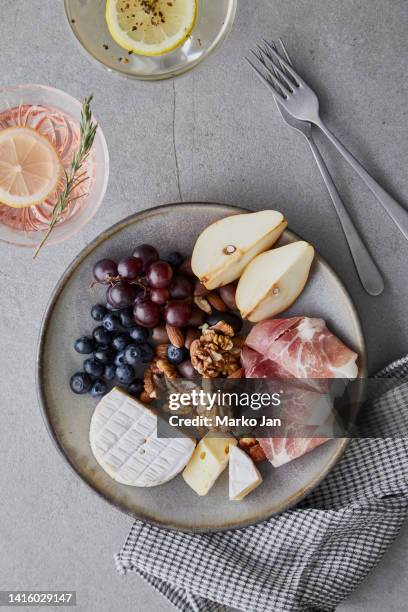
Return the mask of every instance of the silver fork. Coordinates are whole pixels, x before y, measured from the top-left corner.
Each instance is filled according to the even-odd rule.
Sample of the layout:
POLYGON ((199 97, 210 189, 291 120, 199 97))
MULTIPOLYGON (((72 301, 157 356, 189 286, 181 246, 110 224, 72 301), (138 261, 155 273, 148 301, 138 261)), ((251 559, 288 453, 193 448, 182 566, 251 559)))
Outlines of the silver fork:
POLYGON ((270 87, 277 102, 291 115, 297 119, 310 122, 319 127, 344 158, 363 180, 406 238, 408 240, 408 212, 377 183, 359 162, 327 127, 322 120, 319 113, 319 102, 315 93, 300 76, 285 58, 277 51, 276 46, 264 40, 268 53, 261 49, 264 56, 273 67, 273 71, 269 65, 262 64, 265 69, 267 76, 253 67, 260 74, 270 87))
MULTIPOLYGON (((304 135, 311 149, 330 195, 339 219, 353 259, 360 280, 365 290, 371 295, 376 296, 382 293, 384 289, 384 283, 381 275, 377 267, 356 228, 339 194, 322 156, 313 139, 311 123, 297 119, 287 112, 285 108, 276 101, 277 108, 285 122, 304 135)), ((256 59, 268 70, 268 66, 261 52, 268 56, 268 48, 264 49, 258 46, 258 52, 252 51, 256 59)), ((283 43, 280 39, 281 47, 288 64, 293 65, 283 43)), ((265 82, 265 77, 253 64, 250 60, 246 58, 250 65, 265 82)), ((275 70, 271 60, 271 70, 275 70)), ((281 69, 284 70, 284 66, 280 64, 281 69)), ((274 73, 276 79, 278 73, 274 73)), ((275 50, 276 46, 272 43, 275 50)))

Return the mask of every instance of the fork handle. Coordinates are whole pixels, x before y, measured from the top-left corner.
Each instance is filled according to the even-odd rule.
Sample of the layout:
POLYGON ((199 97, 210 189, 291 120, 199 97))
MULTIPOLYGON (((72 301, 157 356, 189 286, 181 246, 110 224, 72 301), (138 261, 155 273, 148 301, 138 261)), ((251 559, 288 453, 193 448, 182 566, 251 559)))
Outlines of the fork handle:
POLYGON ((308 142, 323 178, 332 200, 343 230, 346 239, 356 268, 361 282, 367 293, 373 296, 380 295, 384 289, 384 283, 381 275, 373 259, 359 234, 339 194, 321 154, 312 137, 307 137, 308 142))
POLYGON ((320 117, 314 122, 323 132, 336 148, 339 152, 363 180, 380 203, 393 220, 408 241, 408 211, 400 204, 383 188, 373 178, 360 163, 346 148, 334 134, 329 130, 320 117))

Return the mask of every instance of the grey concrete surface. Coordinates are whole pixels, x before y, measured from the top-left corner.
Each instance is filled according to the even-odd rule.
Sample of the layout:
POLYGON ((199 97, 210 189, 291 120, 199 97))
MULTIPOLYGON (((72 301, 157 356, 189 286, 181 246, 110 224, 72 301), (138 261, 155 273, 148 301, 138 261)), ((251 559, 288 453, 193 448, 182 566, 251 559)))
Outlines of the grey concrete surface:
MULTIPOLYGON (((79 250, 104 229, 134 211, 179 199, 230 202, 256 210, 271 206, 285 211, 291 226, 319 249, 345 282, 359 310, 367 340, 371 372, 408 351, 408 296, 407 277, 408 245, 383 210, 327 144, 322 145, 330 167, 347 204, 388 281, 385 293, 379 299, 365 296, 356 277, 342 233, 324 187, 305 143, 283 125, 268 94, 240 58, 261 37, 283 36, 299 68, 319 90, 327 122, 393 194, 407 205, 408 112, 407 101, 408 13, 406 0, 240 0, 234 31, 221 50, 198 70, 173 82, 149 84, 127 81, 108 74, 92 65, 77 46, 65 22, 61 0, 2 0, 0 25, 1 85, 35 82, 56 86, 79 98, 94 91, 94 109, 107 137, 111 158, 111 175, 107 196, 95 220, 73 240, 45 251, 35 264, 29 252, 0 244, 0 369, 1 373, 0 482, 0 589, 76 589, 80 612, 154 612, 171 608, 163 599, 135 576, 121 577, 115 573, 112 557, 123 541, 132 521, 99 499, 71 473, 53 448, 42 422, 35 394, 34 367, 38 329, 49 295, 60 275, 79 250)), ((339 611, 405 611, 408 595, 407 528, 405 528, 380 565, 340 607, 339 611)))

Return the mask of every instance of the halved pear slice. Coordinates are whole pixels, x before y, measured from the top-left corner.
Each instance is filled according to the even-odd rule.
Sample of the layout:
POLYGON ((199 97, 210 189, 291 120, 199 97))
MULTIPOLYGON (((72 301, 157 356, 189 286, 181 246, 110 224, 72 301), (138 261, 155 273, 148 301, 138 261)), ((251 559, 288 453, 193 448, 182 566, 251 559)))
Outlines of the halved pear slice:
POLYGON ((260 254, 247 266, 239 281, 236 293, 236 303, 242 317, 253 322, 258 322, 272 317, 284 311, 295 301, 302 291, 307 281, 314 256, 314 249, 308 242, 299 241, 260 254))
POLYGON ((229 216, 214 223, 208 227, 200 234, 193 251, 191 264, 193 272, 207 288, 211 290, 229 283, 239 278, 244 269, 255 256, 271 247, 280 237, 287 225, 286 221, 280 212, 269 210, 259 212, 229 216))

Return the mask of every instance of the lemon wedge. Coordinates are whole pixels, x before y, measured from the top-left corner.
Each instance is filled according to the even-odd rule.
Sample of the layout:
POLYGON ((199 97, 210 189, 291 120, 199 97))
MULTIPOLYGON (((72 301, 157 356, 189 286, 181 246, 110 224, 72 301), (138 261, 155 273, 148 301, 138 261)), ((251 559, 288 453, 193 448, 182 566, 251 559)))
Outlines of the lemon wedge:
POLYGON ((147 56, 159 56, 171 51, 183 44, 191 32, 195 24, 197 9, 196 0, 106 0, 106 19, 111 36, 118 45, 136 54, 147 56))
POLYGON ((45 137, 32 128, 24 127, 14 127, 0 131, 0 202, 14 208, 22 208, 41 203, 52 193, 56 190, 62 171, 60 159, 52 143, 45 137))

